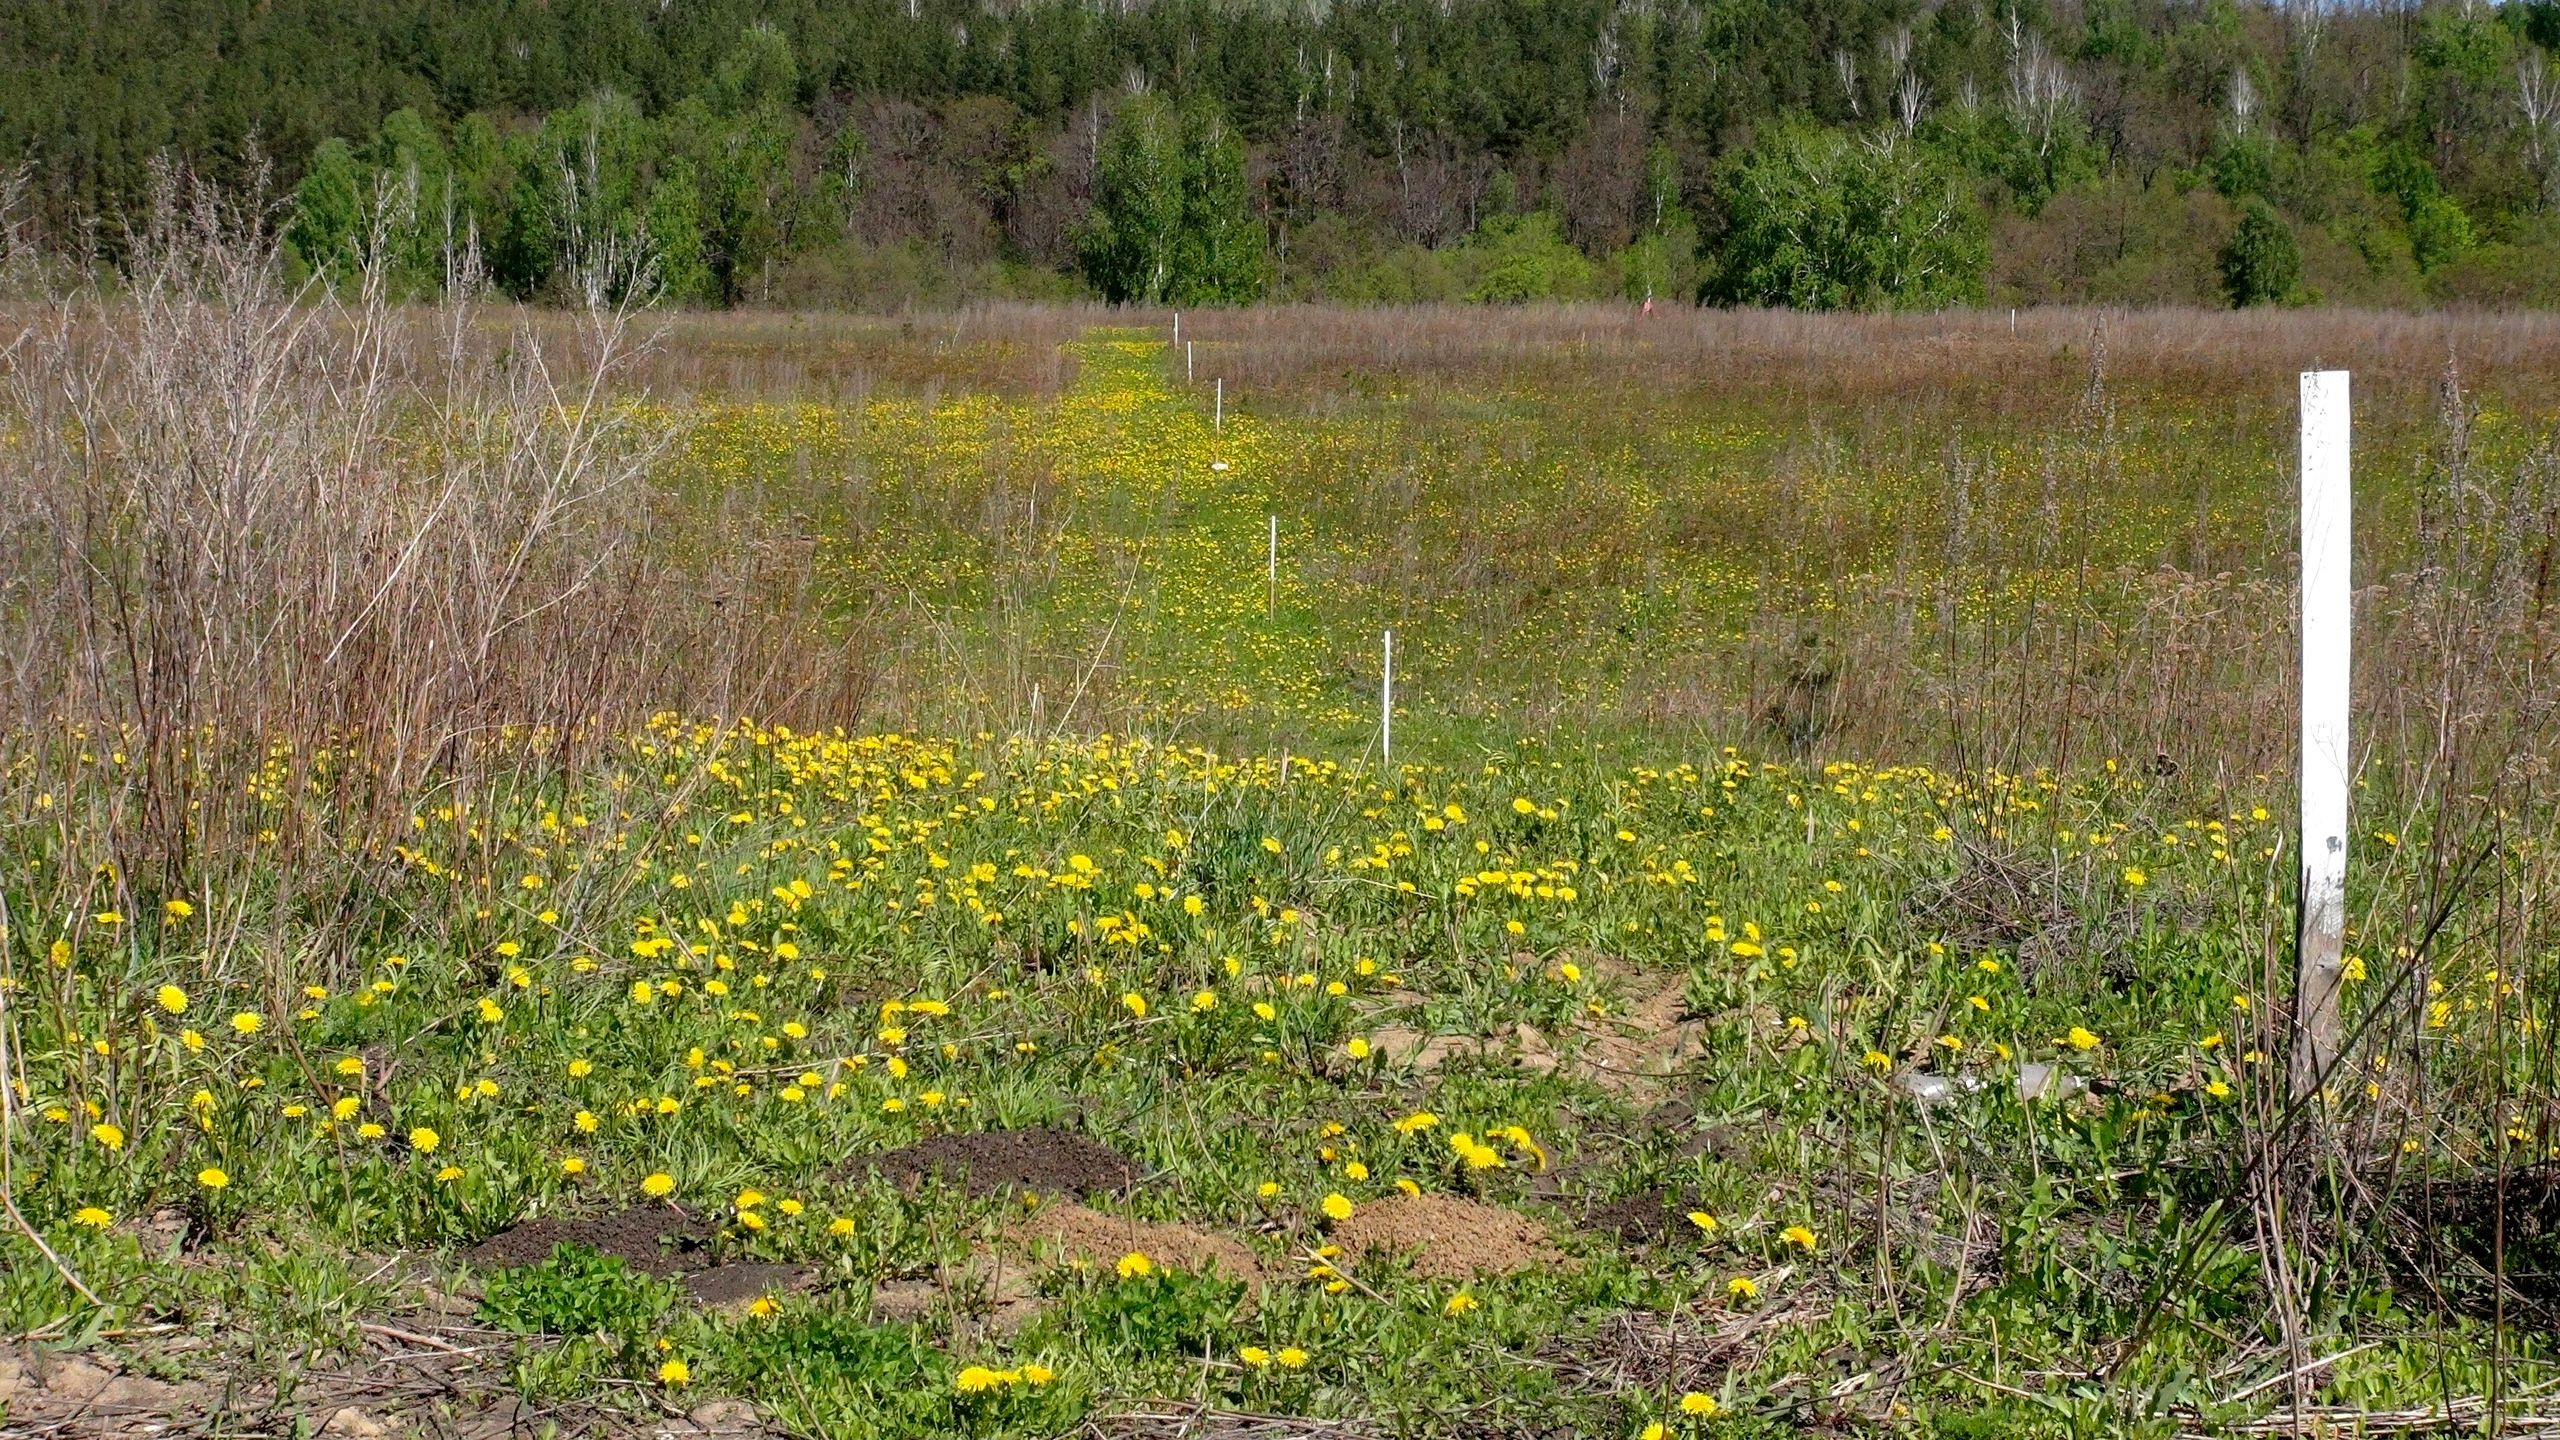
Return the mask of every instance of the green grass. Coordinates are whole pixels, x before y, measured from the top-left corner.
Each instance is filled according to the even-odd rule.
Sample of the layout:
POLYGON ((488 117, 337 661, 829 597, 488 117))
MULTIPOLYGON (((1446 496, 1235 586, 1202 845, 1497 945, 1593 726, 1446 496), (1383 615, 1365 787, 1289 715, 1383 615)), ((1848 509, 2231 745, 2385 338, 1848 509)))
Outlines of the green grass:
MULTIPOLYGON (((2275 821, 2173 811, 2139 781, 2006 782, 1744 763, 1620 771, 1515 757, 1370 772, 1104 744, 870 742, 667 727, 572 794, 530 789, 426 821, 354 942, 344 991, 295 1003, 199 947, 209 916, 72 925, 69 963, 21 966, 20 1017, 38 1122, 20 1149, 22 1196, 112 1314, 226 1327, 234 1347, 346 1347, 352 1318, 400 1297, 353 1281, 369 1256, 466 1244, 528 1212, 639 1202, 649 1175, 723 1220, 718 1253, 813 1266, 820 1287, 769 1316, 722 1319, 610 1294, 622 1282, 555 1259, 552 1278, 488 1280, 481 1313, 535 1332, 610 1331, 523 1361, 524 1386, 567 1397, 683 1359, 693 1391, 749 1394, 796 1428, 832 1433, 1031 1432, 1154 1395, 1433 1427, 1561 1414, 1602 1432, 1644 1424, 1662 1397, 1570 1379, 1557 1360, 1629 1313, 1744 1334, 1711 1378, 1726 1411, 1773 1422, 1993 1415, 2009 1433, 2167 1433, 2173 1406, 2206 1405, 2269 1367, 2266 1298, 2224 1171, 2269 1083, 2257 982, 2275 821), (1467 1284, 1477 1310, 1446 1315, 1453 1288, 1362 1264, 1355 1289, 1282 1279, 1246 1315, 1227 1288, 1078 1280, 1009 1343, 868 1322, 874 1284, 962 1266, 1018 1213, 1011 1202, 845 1181, 840 1162, 937 1132, 1052 1123, 1084 1127, 1153 1171, 1127 1210, 1242 1236, 1282 1274, 1322 1235, 1321 1196, 1375 1203, 1398 1184, 1519 1207, 1553 1226, 1574 1265, 1467 1284), (1952 945, 1912 899, 1959 875, 1967 849, 1941 819, 2046 869, 2103 965, 1952 945), (1616 1094, 1570 1060, 1635 988, 1679 976, 1704 1047, 1679 1084, 1616 1094), (1347 1051, 1392 1021, 1472 1035, 1537 1025, 1568 1057, 1549 1074, 1459 1061, 1425 1073, 1347 1051), (1657 1186, 1719 1221, 1643 1250, 1577 1225, 1584 1206, 1657 1186), (192 1258, 73 1223, 90 1204, 123 1221, 176 1205, 211 1237, 192 1258), (2012 1082, 2034 1060, 2101 1085, 2067 1102, 2021 1103, 2012 1082), (960 1365, 1053 1370, 1049 1384, 968 1397, 952 1387, 960 1365), (1913 1069, 1980 1079, 1979 1092, 1920 1109, 1891 1080, 1913 1069), (1471 1168, 1447 1139, 1514 1128, 1497 1169, 1471 1168), (1268 1374, 1236 1360, 1241 1345, 1305 1350, 1305 1370, 1268 1374), (186 991, 177 1014, 129 976, 169 977, 186 991), (86 1136, 89 1106, 125 1130, 117 1151, 86 1136), (328 1123, 380 1073, 382 1098, 328 1123)), ((2384 1337, 2323 1380, 2327 1393, 2400 1402, 2477 1387, 2488 1337, 2455 1317, 2413 1314, 2377 1274, 2338 1275, 2310 1321, 2327 1346, 2384 1337)), ((88 1312, 23 1245, 11 1251, 5 1313, 20 1330, 88 1312)), ((2408 1130, 2428 1158, 2473 1159, 2501 1143, 2443 1116, 2408 1130)), ((2439 1046, 2483 1045, 2474 976, 2439 1046)))
MULTIPOLYGON (((1869 436, 1850 463, 1758 396, 1685 398, 1674 414, 1514 389, 1233 411, 1222 435, 1139 337, 1087 339, 1059 396, 713 409, 695 417, 663 504, 811 502, 815 573, 926 727, 867 735, 664 717, 561 774, 535 734, 492 737, 473 780, 363 829, 360 769, 256 787, 262 837, 182 895, 112 867, 114 818, 144 782, 97 736, 13 736, 0 880, 17 1074, 12 1194, 96 1304, 20 1236, 0 1233, 0 1327, 66 1345, 184 1334, 186 1373, 277 1377, 254 1404, 292 1407, 303 1370, 358 1363, 374 1324, 433 1331, 456 1293, 495 1332, 502 1383, 538 1401, 631 1413, 735 1394, 792 1434, 1046 1434, 1170 1401, 1423 1433, 2165 1435, 2290 1403, 2277 1378, 2308 1358, 2307 1403, 2405 1409, 2539 1383, 2547 1342, 2482 1318, 2478 1234, 2356 1191, 2560 1155, 2498 1096, 2542 1091, 2545 930, 2427 929, 2453 827, 2379 771, 2357 844, 2354 1010, 2378 1026, 2320 1114, 2338 1149, 2269 1206, 2252 1162, 2284 1105, 2280 1014, 2290 917, 2281 786, 2245 766, 2154 773, 2152 731, 2118 716, 2078 757, 2043 768, 1788 759, 1777 727, 1743 725, 1753 753, 1708 742, 1693 690, 1752 717, 1786 670, 1730 674, 1762 639, 1850 648, 1860 605, 1967 606, 1989 637, 2082 621, 2136 654, 2155 567, 2245 550, 2279 489, 2260 436, 2182 450, 2160 438, 2195 419, 2140 409, 2106 445, 2055 429, 1991 441, 1990 474, 2046 465, 2075 488, 2060 531, 2021 483, 1975 491, 1984 541, 1913 540, 1957 468, 1869 436), (961 1298, 892 1319, 873 1302, 896 1285, 969 1276, 1023 1224, 1020 1199, 886 1185, 852 1162, 936 1134, 1033 1126, 1078 1129, 1138 1161, 1145 1183, 1103 1207, 1235 1238, 1272 1277, 1259 1291, 1176 1271, 1052 1270, 1028 1323, 1001 1334, 961 1298), (734 1315, 576 1249, 503 1273, 459 1253, 522 1218, 672 1203, 709 1217, 714 1258, 799 1265, 807 1283, 734 1315), (1374 1207, 1408 1188, 1534 1216, 1566 1260, 1458 1281, 1330 1254, 1326 1196, 1374 1207), (1375 755, 1370 660, 1388 624, 1410 657, 1395 768, 1375 755), (1627 1043, 1692 1047, 1676 1076, 1625 1084, 1590 1060, 1627 1043), (1640 1244, 1588 1219, 1599 1206, 1660 1191, 1668 1239, 1640 1244), (1490 1039, 1488 1050, 1425 1066, 1396 1058, 1399 1031, 1490 1039), (1686 1030, 1615 1028, 1671 986, 1686 1030), (1278 597, 1265 596, 1262 516, 1285 516, 1278 597), (2022 1098, 2030 1065, 2070 1078, 2067 1094, 2022 1098), (2391 1261, 2432 1224, 2437 1269, 2391 1261)), ((2510 843, 2481 876, 2528 894, 2539 851, 2510 843)), ((2406 460, 2420 442, 2386 425, 2376 450, 2406 460)))

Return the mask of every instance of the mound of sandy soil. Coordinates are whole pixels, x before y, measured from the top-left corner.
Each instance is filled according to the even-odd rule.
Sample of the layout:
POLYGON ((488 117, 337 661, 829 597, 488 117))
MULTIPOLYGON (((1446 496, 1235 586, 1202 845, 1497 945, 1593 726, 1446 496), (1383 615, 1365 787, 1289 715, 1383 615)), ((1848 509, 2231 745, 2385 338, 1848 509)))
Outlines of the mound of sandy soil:
POLYGON ((1524 1216, 1497 1206, 1447 1196, 1397 1196, 1360 1205, 1351 1217, 1332 1226, 1330 1238, 1352 1262, 1387 1256, 1406 1257, 1414 1276, 1429 1280, 1454 1280, 1476 1275, 1499 1274, 1570 1265, 1541 1226, 1524 1216))
POLYGON ((1155 1265, 1174 1270, 1217 1273, 1259 1288, 1265 1276, 1253 1252, 1238 1240, 1187 1224, 1142 1221, 1104 1213, 1075 1203, 1046 1206, 1026 1218, 1014 1235, 1020 1241, 1036 1245, 1054 1259, 1110 1267, 1132 1252, 1144 1255, 1155 1265))

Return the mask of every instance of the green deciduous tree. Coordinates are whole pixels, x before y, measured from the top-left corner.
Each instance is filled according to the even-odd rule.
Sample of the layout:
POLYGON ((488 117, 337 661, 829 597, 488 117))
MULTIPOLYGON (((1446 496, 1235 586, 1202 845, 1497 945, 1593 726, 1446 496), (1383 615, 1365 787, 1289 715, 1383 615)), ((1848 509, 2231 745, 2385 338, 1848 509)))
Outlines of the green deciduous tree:
POLYGON ((1544 210, 1523 215, 1497 211, 1488 215, 1466 246, 1477 267, 1475 281, 1467 293, 1468 300, 1517 303, 1577 294, 1589 286, 1593 266, 1565 237, 1559 218, 1544 210))
POLYGON ((360 262, 358 246, 365 201, 365 181, 351 147, 335 137, 320 144, 296 189, 286 239, 296 257, 311 272, 334 280, 353 272, 360 262))
POLYGON ((1270 283, 1271 267, 1266 229, 1252 208, 1243 140, 1213 107, 1197 104, 1186 108, 1183 127, 1185 159, 1180 228, 1172 283, 1164 299, 1177 304, 1234 304, 1258 299, 1270 283))
POLYGON ((657 283, 664 298, 672 303, 715 302, 721 298, 719 283, 706 256, 700 201, 700 181, 691 159, 677 155, 662 167, 647 200, 645 223, 657 283))
POLYGON ((731 304, 757 293, 769 266, 788 251, 799 228, 804 202, 813 194, 797 182, 792 163, 797 124, 790 112, 770 106, 738 114, 721 114, 689 100, 662 126, 671 155, 683 159, 698 188, 699 253, 714 279, 712 298, 731 304))
POLYGON ((1739 302, 1815 309, 1928 307, 1979 300, 1989 256, 1984 222, 1961 178, 1921 146, 1883 132, 1868 138, 1802 124, 1785 124, 1767 133, 1727 171, 1723 192, 1731 221, 1722 284, 1726 297, 1739 302))
POLYGON ((1175 254, 1183 221, 1184 162, 1180 121, 1173 107, 1149 93, 1125 100, 1107 132, 1096 161, 1093 212, 1079 244, 1079 256, 1088 279, 1113 301, 1162 302, 1174 283, 1175 254))
POLYGON ((1658 140, 1649 147, 1636 237, 1621 255, 1622 292, 1631 301, 1678 298, 1686 302, 1695 298, 1698 240, 1697 227, 1680 200, 1678 162, 1669 145, 1658 140))
POLYGON ((1127 99, 1103 139, 1095 173, 1093 213, 1078 246, 1087 277, 1110 299, 1143 303, 1198 304, 1241 303, 1258 297, 1269 284, 1271 268, 1264 226, 1252 210, 1241 140, 1213 107, 1198 103, 1178 108, 1149 93, 1127 99))

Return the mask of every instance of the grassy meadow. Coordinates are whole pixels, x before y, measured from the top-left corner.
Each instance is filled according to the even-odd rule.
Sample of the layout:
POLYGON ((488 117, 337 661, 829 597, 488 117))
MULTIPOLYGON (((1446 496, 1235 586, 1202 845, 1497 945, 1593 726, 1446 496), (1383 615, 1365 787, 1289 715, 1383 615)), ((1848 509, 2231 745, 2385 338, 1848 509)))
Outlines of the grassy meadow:
POLYGON ((2560 1133, 2552 1054, 2560 326, 2539 317, 2040 312, 1863 318, 1592 309, 1250 312, 1171 315, 1003 308, 904 320, 406 309, 283 292, 255 247, 174 248, 126 293, 25 309, 0 417, 9 713, 0 751, 0 969, 9 1223, 0 1243, 0 1417, 38 1433, 416 1434, 1910 1436, 2485 1433, 2551 1424, 2560 1133), (2293 376, 2316 363, 2355 371, 2361 638, 2347 1062, 2303 1100, 2288 1089, 2293 376), (1398 652, 1393 757, 1379 746, 1379 641, 1398 652))

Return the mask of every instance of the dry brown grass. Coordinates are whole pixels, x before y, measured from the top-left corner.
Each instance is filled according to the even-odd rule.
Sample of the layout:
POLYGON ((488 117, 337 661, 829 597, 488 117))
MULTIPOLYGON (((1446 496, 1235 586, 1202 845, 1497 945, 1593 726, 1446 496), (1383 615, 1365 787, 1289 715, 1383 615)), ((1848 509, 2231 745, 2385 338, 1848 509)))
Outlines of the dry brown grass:
POLYGON ((585 746, 662 707, 713 715, 782 708, 787 698, 863 682, 809 651, 804 584, 789 547, 749 516, 709 565, 670 563, 687 550, 684 519, 653 503, 647 480, 675 433, 665 412, 630 404, 628 371, 658 344, 647 318, 627 305, 545 317, 488 314, 464 299, 438 309, 390 306, 376 275, 336 293, 288 286, 263 215, 171 175, 118 291, 85 288, 21 315, 0 380, 9 444, 0 454, 0 691, 16 735, 85 734, 81 747, 36 746, 11 778, 24 815, 70 780, 44 767, 106 767, 114 803, 55 811, 55 823, 100 825, 99 844, 67 846, 184 892, 217 871, 318 850, 320 862, 376 856, 423 797, 463 805, 494 770, 576 766, 585 746), (276 795, 326 788, 333 803, 330 835, 275 832, 276 795))
MULTIPOLYGON (((1519 307, 1435 306, 1355 310, 1300 305, 1185 315, 1185 331, 1237 392, 1314 399, 1352 375, 1383 375, 1412 386, 1502 383, 1662 394, 1702 387, 1785 392, 1828 404, 1915 397, 1998 413, 2003 399, 2042 424, 2054 399, 2072 397, 2085 381, 2090 338, 2103 330, 2111 380, 2122 387, 2176 386, 2212 393, 2237 383, 2248 392, 2307 368, 2353 368, 2366 395, 2407 389, 2425 395, 2457 354, 2469 383, 2497 392, 2508 383, 2541 384, 2560 371, 2560 315, 2541 313, 2043 308, 2007 311, 1960 311, 1875 315, 1676 308, 1645 315, 1624 304, 1519 307)), ((989 312, 984 328, 1000 332, 1043 312, 989 312)), ((1161 329, 1169 315, 1129 313, 1125 321, 1161 329)))

